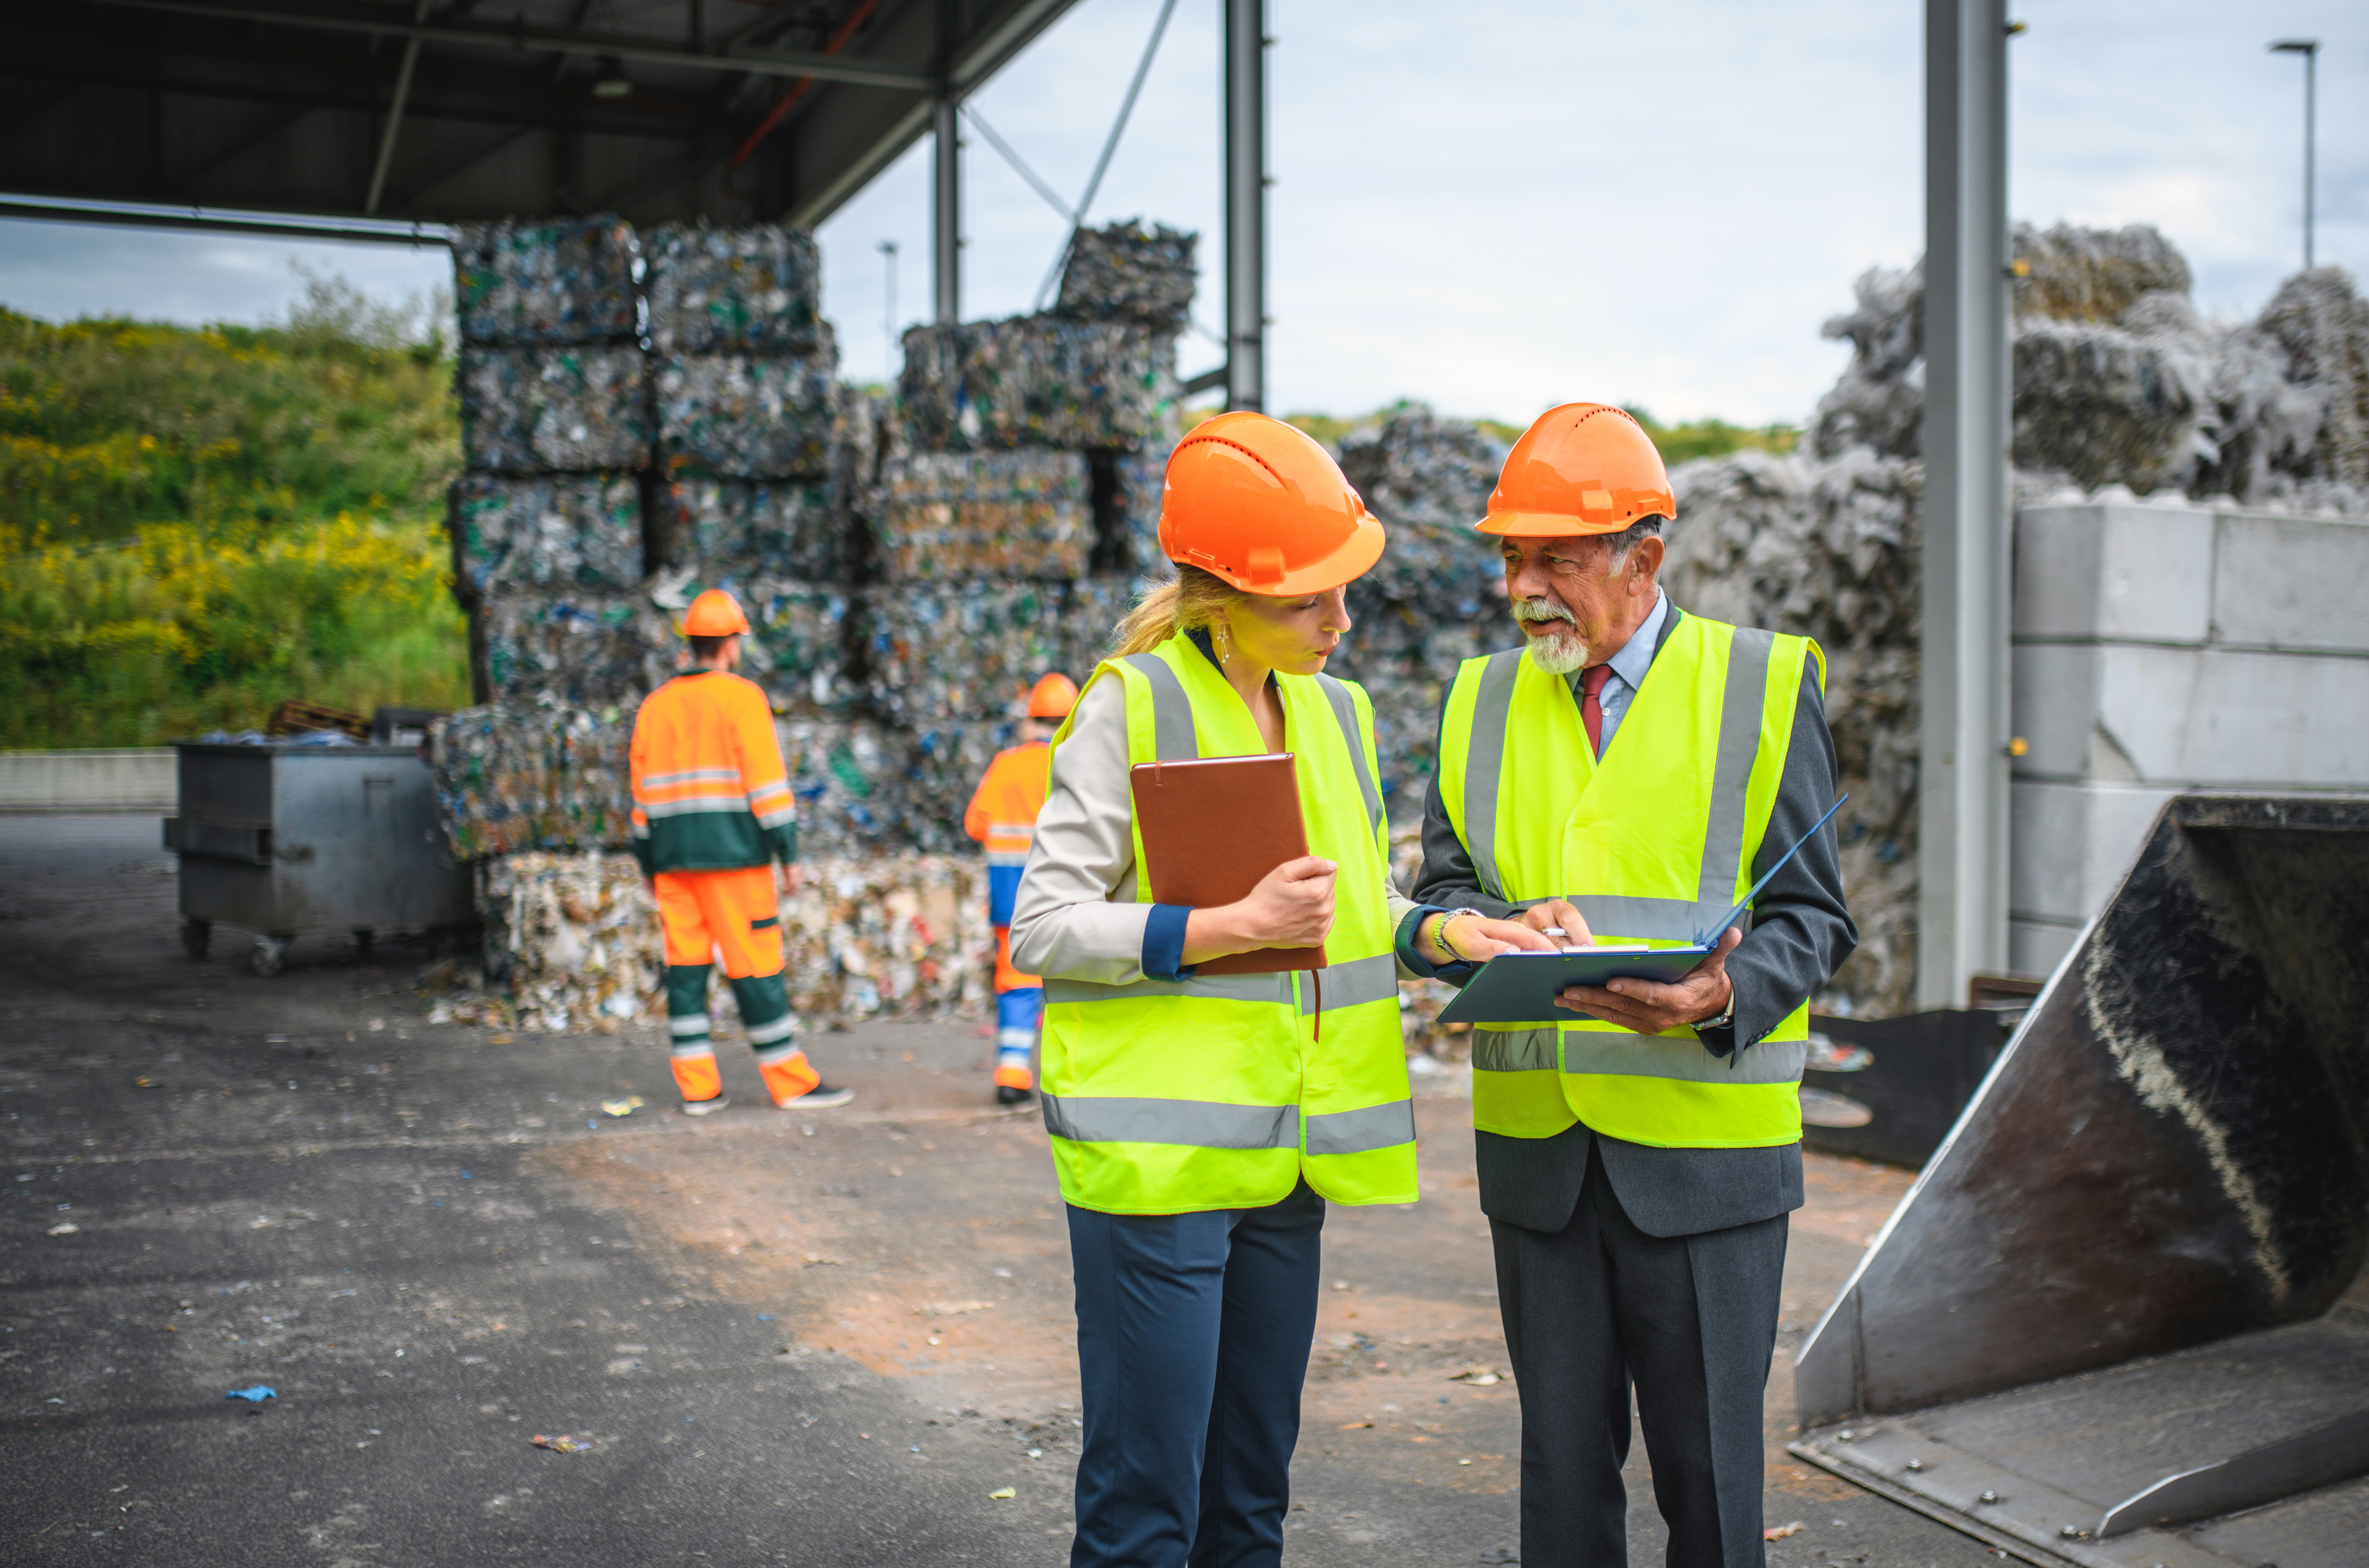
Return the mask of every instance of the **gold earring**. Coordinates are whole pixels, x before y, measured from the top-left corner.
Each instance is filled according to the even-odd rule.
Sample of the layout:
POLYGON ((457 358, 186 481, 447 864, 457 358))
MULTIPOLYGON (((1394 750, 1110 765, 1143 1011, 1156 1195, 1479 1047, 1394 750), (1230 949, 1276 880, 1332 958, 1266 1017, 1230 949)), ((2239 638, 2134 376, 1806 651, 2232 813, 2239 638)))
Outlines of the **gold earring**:
POLYGON ((1213 628, 1218 645, 1221 667, 1230 666, 1231 658, 1230 638, 1224 625, 1220 624, 1213 628))

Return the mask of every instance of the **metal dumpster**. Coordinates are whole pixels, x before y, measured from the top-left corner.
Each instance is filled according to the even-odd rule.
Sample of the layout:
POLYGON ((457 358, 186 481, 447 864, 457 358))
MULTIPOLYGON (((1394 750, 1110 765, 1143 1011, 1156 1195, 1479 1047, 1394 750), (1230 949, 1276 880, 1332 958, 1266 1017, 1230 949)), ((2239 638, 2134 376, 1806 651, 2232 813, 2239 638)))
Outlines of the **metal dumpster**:
POLYGON ((472 874, 451 856, 438 824, 431 773, 415 748, 402 747, 182 743, 177 746, 180 815, 165 820, 164 846, 177 853, 184 947, 192 957, 205 956, 213 922, 223 922, 258 933, 250 963, 260 976, 278 973, 287 941, 303 934, 349 932, 365 950, 376 931, 448 931, 468 926, 475 919, 472 874))

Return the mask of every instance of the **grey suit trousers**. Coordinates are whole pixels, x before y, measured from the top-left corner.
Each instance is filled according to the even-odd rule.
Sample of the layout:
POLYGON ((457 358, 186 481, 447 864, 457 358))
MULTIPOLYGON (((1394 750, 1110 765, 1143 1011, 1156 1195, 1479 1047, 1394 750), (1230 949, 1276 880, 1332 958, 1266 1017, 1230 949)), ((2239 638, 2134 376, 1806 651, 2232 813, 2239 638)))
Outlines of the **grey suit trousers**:
POLYGON ((1605 1169, 1603 1145, 1574 1127, 1590 1143, 1578 1200, 1559 1230, 1544 1231, 1491 1215, 1501 1307, 1522 1413, 1520 1520, 1524 1568, 1617 1568, 1627 1562, 1626 1494, 1619 1472, 1629 1451, 1632 1382, 1661 1513, 1670 1528, 1669 1568, 1762 1568, 1763 1399, 1773 1350, 1788 1231, 1787 1213, 1683 1235, 1651 1235, 1629 1217, 1605 1169))

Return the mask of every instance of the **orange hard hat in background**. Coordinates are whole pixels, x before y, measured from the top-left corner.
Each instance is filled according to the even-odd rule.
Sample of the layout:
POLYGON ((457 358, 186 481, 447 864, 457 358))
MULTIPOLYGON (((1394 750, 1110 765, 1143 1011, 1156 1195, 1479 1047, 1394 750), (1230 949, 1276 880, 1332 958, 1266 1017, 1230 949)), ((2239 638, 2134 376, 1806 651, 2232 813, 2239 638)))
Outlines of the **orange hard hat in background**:
POLYGON ((700 593, 692 601, 681 625, 685 636, 717 636, 749 633, 750 628, 742 608, 731 595, 721 589, 709 589, 700 593))
POLYGON ((1648 515, 1676 521, 1676 503, 1663 460, 1646 432, 1631 416, 1617 406, 1576 402, 1554 407, 1539 417, 1511 449, 1478 530, 1488 534, 1525 537, 1586 535, 1621 532, 1648 515))
POLYGON ((1298 429, 1257 412, 1237 411, 1219 415, 1189 431, 1168 460, 1157 538, 1169 560, 1203 568, 1244 592, 1275 597, 1321 592, 1345 584, 1370 569, 1384 551, 1384 533, 1325 448, 1298 429))
POLYGON ((1071 680, 1059 671, 1043 675, 1027 692, 1026 716, 1033 718, 1065 718, 1070 715, 1079 698, 1079 690, 1071 680))

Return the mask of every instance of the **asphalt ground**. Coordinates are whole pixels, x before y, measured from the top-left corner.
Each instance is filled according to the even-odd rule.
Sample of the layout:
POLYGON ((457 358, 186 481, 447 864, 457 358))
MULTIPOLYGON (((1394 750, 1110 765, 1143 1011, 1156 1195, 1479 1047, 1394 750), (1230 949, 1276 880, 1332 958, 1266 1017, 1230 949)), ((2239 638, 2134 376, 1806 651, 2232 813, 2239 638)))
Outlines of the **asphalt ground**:
MULTIPOLYGON (((744 1051, 719 1041, 734 1109, 696 1121, 677 1115, 659 1032, 561 1037, 425 1024, 424 947, 383 940, 366 960, 338 938, 298 940, 277 978, 253 977, 235 932, 194 963, 179 951, 173 872, 153 817, 0 817, 0 1103, 9 1206, 0 1219, 0 1563, 96 1561, 347 1568, 489 1562, 1063 1563, 1067 1558, 1078 1404, 1066 1230, 1040 1127, 990 1104, 991 1039, 972 1022, 871 1025, 807 1041, 824 1073, 858 1090, 852 1106, 804 1114, 772 1111, 744 1051), (647 1104, 619 1119, 601 1103, 635 1094, 647 1104)), ((1518 1420, 1498 1328, 1486 1228, 1476 1207, 1464 1085, 1454 1072, 1420 1078, 1424 1196, 1407 1208, 1333 1209, 1326 1225, 1326 1289, 1307 1394, 1286 1558, 1312 1565, 1516 1562, 1518 1420)), ((1984 1546, 1791 1459, 1790 1356, 1910 1180, 1907 1173, 1812 1156, 1809 1206, 1794 1218, 1778 1366, 1768 1390, 1768 1523, 1802 1528, 1768 1546, 1769 1562, 1962 1566, 1997 1560, 1984 1546)), ((1640 1443, 1631 1463, 1632 1563, 1659 1562, 1664 1539, 1640 1443)))

